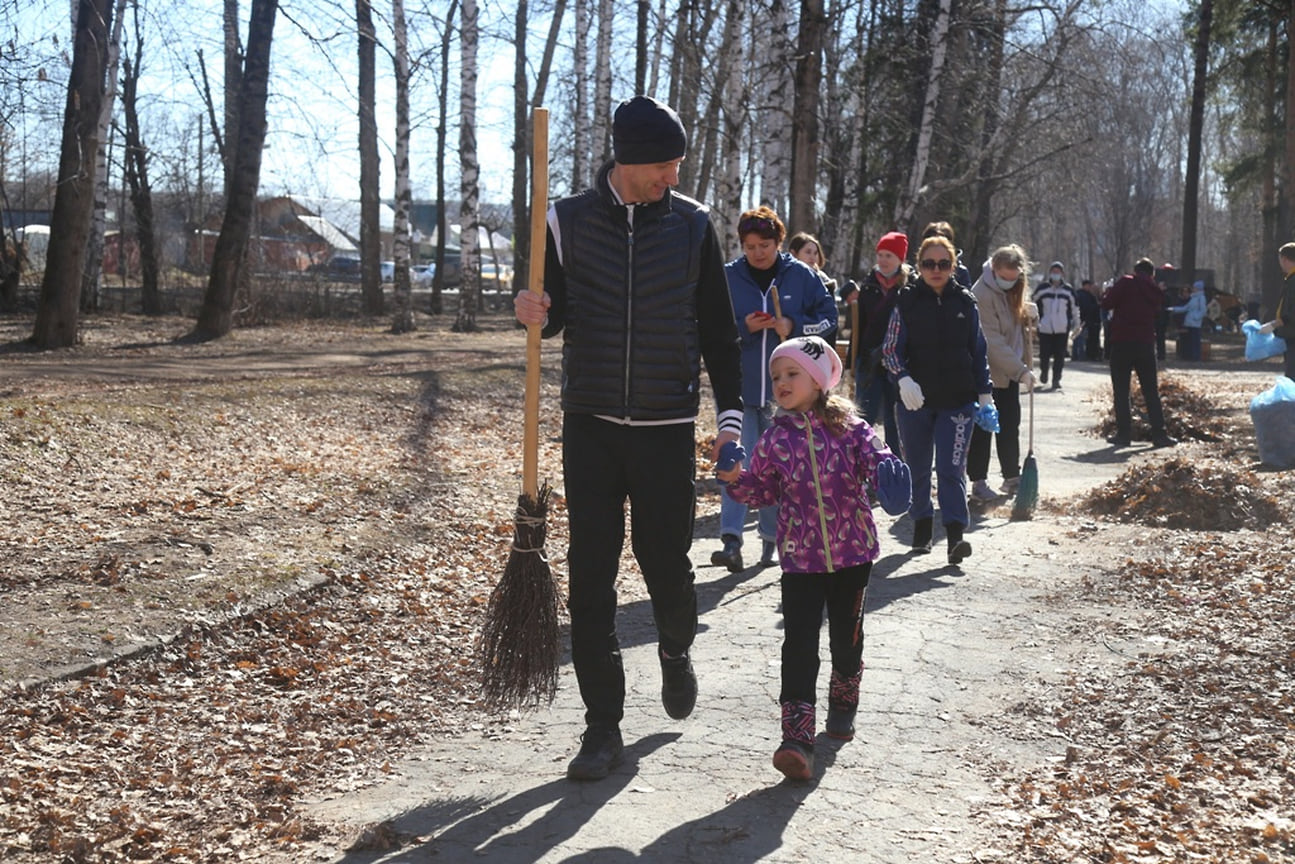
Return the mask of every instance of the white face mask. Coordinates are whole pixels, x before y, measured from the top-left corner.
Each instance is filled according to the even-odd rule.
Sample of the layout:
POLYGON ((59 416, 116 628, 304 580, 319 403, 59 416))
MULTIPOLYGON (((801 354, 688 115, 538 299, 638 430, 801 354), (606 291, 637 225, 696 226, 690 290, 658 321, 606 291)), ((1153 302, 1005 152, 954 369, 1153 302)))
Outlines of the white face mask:
POLYGON ((1010 290, 1016 285, 1019 280, 1015 279, 1007 280, 999 277, 996 273, 992 274, 995 285, 1001 291, 1006 292, 1010 290))
POLYGON ((1062 274, 1058 273, 1050 273, 1049 278, 1050 282, 1055 284, 1061 282, 1062 278, 1062 274))
POLYGON ((874 268, 876 271, 887 279, 892 278, 899 272, 899 267, 897 266, 888 272, 887 272, 879 267, 874 268))

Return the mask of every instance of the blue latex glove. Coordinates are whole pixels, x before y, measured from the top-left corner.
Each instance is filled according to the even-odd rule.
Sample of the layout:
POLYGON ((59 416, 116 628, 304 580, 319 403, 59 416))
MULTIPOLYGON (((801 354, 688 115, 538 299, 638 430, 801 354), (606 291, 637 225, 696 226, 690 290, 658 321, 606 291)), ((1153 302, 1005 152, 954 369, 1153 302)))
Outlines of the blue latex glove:
POLYGON ((979 406, 975 413, 974 422, 984 430, 991 433, 998 433, 1000 429, 999 414, 997 409, 992 402, 988 402, 979 406))
POLYGON ((716 470, 721 471, 729 471, 746 458, 746 452, 742 445, 736 441, 728 441, 720 448, 719 460, 716 465, 716 470))
POLYGON ((890 456, 879 463, 877 470, 877 498, 883 509, 888 515, 900 515, 909 509, 911 498, 911 473, 909 467, 898 457, 890 456))

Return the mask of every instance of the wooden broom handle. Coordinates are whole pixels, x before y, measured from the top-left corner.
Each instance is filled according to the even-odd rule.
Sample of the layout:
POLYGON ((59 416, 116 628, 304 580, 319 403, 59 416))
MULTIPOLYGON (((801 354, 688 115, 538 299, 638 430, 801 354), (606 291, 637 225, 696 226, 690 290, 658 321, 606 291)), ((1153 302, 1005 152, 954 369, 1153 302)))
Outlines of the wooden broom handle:
MULTIPOLYGON (((548 109, 536 106, 533 113, 533 128, 532 177, 530 215, 530 237, 528 271, 528 290, 539 296, 543 295, 546 248, 546 232, 548 173, 548 109)), ((538 499, 539 393, 540 389, 541 325, 528 325, 527 329, 524 407, 523 474, 523 493, 533 501, 538 499)))
MULTIPOLYGON (((771 286, 770 292, 772 296, 772 300, 774 309, 775 320, 782 317, 778 287, 776 281, 771 286)), ((785 337, 775 327, 775 331, 779 338, 780 342, 785 341, 785 337)))

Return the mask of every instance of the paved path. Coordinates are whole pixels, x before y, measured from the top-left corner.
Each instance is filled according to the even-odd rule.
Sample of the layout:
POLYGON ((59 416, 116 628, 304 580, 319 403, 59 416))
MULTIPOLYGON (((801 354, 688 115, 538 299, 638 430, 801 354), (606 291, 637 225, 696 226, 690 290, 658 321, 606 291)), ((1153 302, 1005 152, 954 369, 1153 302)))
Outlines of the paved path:
MULTIPOLYGON (((360 826, 392 818, 398 832, 416 837, 394 852, 335 853, 341 863, 487 860, 491 862, 794 862, 824 860, 893 864, 1011 860, 993 846, 991 833, 978 814, 992 813, 1003 794, 994 787, 995 764, 1041 765, 1065 754, 1065 744, 1046 723, 1021 740, 1004 737, 997 721, 1017 705, 1025 691, 1059 679, 1089 646, 1064 625, 1092 612, 1054 608, 1043 599, 1058 581, 1077 579, 1090 564, 1067 521, 1045 505, 1031 522, 1010 522, 1004 505, 980 514, 969 536, 975 552, 959 569, 945 565, 941 533, 932 556, 908 556, 909 519, 885 520, 890 536, 869 588, 863 685, 856 741, 844 744, 819 736, 815 780, 802 786, 785 783, 769 762, 778 740, 779 593, 775 568, 732 574, 709 565, 714 524, 694 546, 702 616, 694 656, 700 682, 698 708, 687 721, 670 721, 661 706, 649 611, 644 602, 622 606, 619 619, 627 678, 625 763, 604 782, 577 784, 564 779, 565 766, 578 747, 583 708, 568 664, 552 708, 522 716, 507 728, 469 729, 399 767, 398 780, 313 806, 313 816, 360 826)), ((1036 442, 1043 498, 1066 498, 1120 474, 1126 458, 1090 434, 1109 396, 1108 376, 1098 364, 1077 364, 1066 369, 1065 390, 1036 396, 1036 442)), ((826 644, 819 694, 825 704, 826 644)))

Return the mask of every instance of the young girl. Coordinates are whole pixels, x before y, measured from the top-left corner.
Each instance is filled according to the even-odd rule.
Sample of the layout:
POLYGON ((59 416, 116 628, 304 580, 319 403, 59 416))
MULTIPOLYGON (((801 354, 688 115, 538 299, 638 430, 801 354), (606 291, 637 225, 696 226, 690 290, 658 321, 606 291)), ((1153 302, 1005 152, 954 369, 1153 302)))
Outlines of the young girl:
POLYGON ((815 728, 816 682, 819 669, 819 634, 825 605, 828 616, 832 665, 826 733, 831 737, 849 741, 853 736, 862 666, 862 622, 865 592, 872 564, 879 554, 878 535, 866 497, 871 484, 887 513, 898 514, 907 509, 912 484, 907 467, 876 438, 870 425, 856 416, 852 401, 829 392, 840 381, 842 366, 838 353, 818 336, 789 339, 774 350, 769 363, 775 399, 781 411, 756 444, 748 471, 738 466, 716 472, 734 498, 752 506, 776 505, 784 629, 781 681, 782 742, 773 756, 773 765, 791 780, 807 780, 812 776, 815 728))

